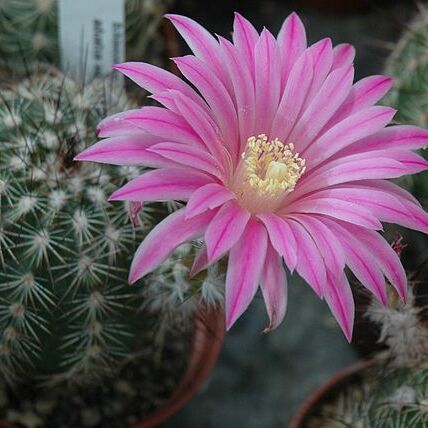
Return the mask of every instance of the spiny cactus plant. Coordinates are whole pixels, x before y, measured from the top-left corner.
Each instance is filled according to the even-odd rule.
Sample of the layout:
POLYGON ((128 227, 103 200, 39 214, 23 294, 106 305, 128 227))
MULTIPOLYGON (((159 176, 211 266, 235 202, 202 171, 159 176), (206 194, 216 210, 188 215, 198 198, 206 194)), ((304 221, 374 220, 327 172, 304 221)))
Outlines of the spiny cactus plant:
POLYGON ((0 226, 0 287, 1 291, 0 312, 0 371, 10 380, 28 373, 32 369, 39 374, 48 372, 57 366, 58 375, 67 373, 71 377, 99 372, 95 367, 106 367, 126 349, 126 328, 111 314, 124 306, 130 291, 123 287, 124 277, 121 271, 126 269, 126 248, 133 245, 134 230, 126 222, 124 207, 105 205, 105 195, 112 181, 122 178, 109 175, 109 171, 78 167, 71 161, 76 149, 93 136, 93 130, 102 110, 107 108, 106 90, 96 86, 106 84, 99 81, 83 89, 57 72, 51 71, 37 73, 10 89, 3 90, 0 106, 0 134, 1 144, 0 169, 1 197, 0 226), (44 353, 52 353, 48 359, 44 353))
MULTIPOLYGON (((25 71, 32 62, 37 61, 58 65, 59 61, 58 30, 58 9, 57 0, 0 0, 0 63, 15 71, 25 71)), ((125 0, 126 32, 126 45, 127 57, 131 59, 142 59, 154 63, 159 62, 159 57, 163 47, 158 34, 161 18, 171 4, 173 0, 125 0)))
POLYGON ((391 294, 389 306, 386 307, 377 302, 372 302, 366 314, 369 319, 379 325, 381 332, 379 340, 386 345, 387 349, 379 354, 371 367, 360 373, 358 379, 339 391, 335 400, 323 407, 319 415, 308 422, 308 428, 316 427, 323 428, 355 427, 374 428, 422 428, 428 426, 428 328, 425 307, 416 306, 414 296, 412 292, 404 305, 396 296, 391 294))
POLYGON ((161 65, 160 60, 162 58, 161 54, 165 47, 159 34, 159 28, 163 16, 170 8, 175 0, 125 0, 126 32, 126 52, 127 58, 148 62, 157 65, 161 65))
MULTIPOLYGON (((428 6, 418 2, 419 12, 410 23, 405 25, 405 30, 386 63, 385 73, 394 78, 394 85, 384 101, 398 110, 395 120, 405 124, 415 124, 427 128, 428 124, 428 6)), ((407 183, 425 206, 428 202, 428 175, 426 173, 410 178, 411 182, 407 183)), ((428 155, 427 150, 421 150, 426 159, 428 155)))
POLYGON ((124 108, 128 101, 118 88, 110 86, 109 79, 96 80, 84 87, 67 78, 61 72, 48 68, 34 74, 14 86, 1 90, 0 109, 0 374, 10 382, 38 379, 48 383, 92 381, 111 373, 131 354, 137 351, 136 347, 145 333, 153 334, 152 319, 172 318, 172 323, 190 312, 192 296, 201 291, 212 300, 218 297, 216 291, 206 293, 206 281, 215 289, 217 273, 188 282, 184 254, 194 251, 193 246, 183 249, 152 275, 144 286, 129 287, 127 280, 130 259, 135 247, 151 224, 151 216, 162 216, 166 210, 161 203, 144 209, 141 215, 132 214, 135 225, 129 219, 129 207, 119 203, 108 203, 105 198, 118 186, 139 172, 130 168, 101 167, 72 161, 73 157, 95 139, 95 130, 100 118, 124 108), (167 312, 164 308, 165 302, 171 302, 167 312), (157 292, 151 285, 157 282, 157 292), (150 316, 156 308, 157 316, 150 316))

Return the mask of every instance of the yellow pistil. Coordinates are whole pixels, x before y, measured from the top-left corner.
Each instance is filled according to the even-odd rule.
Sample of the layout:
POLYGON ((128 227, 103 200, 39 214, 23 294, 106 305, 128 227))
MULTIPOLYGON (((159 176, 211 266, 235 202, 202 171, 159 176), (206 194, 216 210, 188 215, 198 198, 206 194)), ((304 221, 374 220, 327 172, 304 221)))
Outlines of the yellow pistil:
POLYGON ((256 189, 259 194, 269 196, 277 196, 282 193, 293 191, 298 180, 305 171, 305 160, 299 157, 299 153, 293 153, 294 149, 293 143, 285 144, 276 138, 270 142, 265 134, 262 134, 257 137, 251 136, 247 142, 247 150, 241 155, 244 161, 246 172, 246 180, 252 188, 256 189))

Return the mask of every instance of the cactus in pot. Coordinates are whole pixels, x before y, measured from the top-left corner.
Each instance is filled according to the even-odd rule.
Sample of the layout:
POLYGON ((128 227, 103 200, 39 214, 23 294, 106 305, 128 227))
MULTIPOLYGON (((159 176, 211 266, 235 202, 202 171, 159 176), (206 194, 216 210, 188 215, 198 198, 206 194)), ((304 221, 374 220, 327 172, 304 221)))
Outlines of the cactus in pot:
MULTIPOLYGON (((114 188, 138 174, 137 167, 118 168, 73 162, 73 157, 96 138, 96 126, 102 117, 132 105, 119 87, 113 86, 109 78, 98 79, 86 85, 76 83, 54 68, 44 67, 27 78, 2 90, 0 104, 0 391, 7 391, 10 385, 19 392, 33 384, 59 399, 64 392, 88 386, 94 388, 117 375, 128 363, 136 361, 145 384, 139 397, 145 404, 139 409, 152 410, 155 404, 168 397, 185 369, 193 328, 192 320, 199 306, 200 294, 208 305, 214 306, 221 301, 221 274, 214 268, 205 276, 189 280, 187 259, 197 248, 193 245, 182 246, 142 284, 130 287, 127 280, 130 261, 138 243, 153 224, 153 218, 165 216, 169 208, 161 202, 145 208, 119 203, 107 203, 107 197, 114 188), (150 379, 155 367, 162 366, 163 354, 177 353, 175 365, 162 373, 165 383, 150 379)), ((15 415, 11 420, 22 423, 19 404, 8 401, 10 409, 0 406, 0 419, 15 415)))
POLYGON ((335 387, 325 394, 326 400, 320 403, 301 427, 334 428, 344 427, 391 428, 425 427, 428 423, 428 340, 427 307, 420 289, 421 283, 413 282, 407 302, 403 304, 394 293, 389 293, 389 306, 384 306, 373 300, 365 314, 368 319, 379 326, 380 333, 379 341, 385 346, 384 350, 375 355, 374 360, 364 368, 359 367, 358 371, 338 382, 335 387))

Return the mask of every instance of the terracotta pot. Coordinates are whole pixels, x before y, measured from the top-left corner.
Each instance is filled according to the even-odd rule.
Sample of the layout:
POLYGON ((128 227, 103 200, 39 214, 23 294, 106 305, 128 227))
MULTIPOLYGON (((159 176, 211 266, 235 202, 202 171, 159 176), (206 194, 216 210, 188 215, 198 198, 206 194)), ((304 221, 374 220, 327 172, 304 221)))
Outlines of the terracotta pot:
POLYGON ((154 428, 174 414, 186 404, 204 384, 216 362, 222 347, 225 331, 224 317, 223 312, 219 310, 206 313, 201 311, 196 318, 196 330, 193 339, 192 351, 189 360, 187 369, 176 391, 167 402, 143 421, 136 423, 132 428, 154 428))
POLYGON ((366 369, 371 367, 377 363, 373 360, 361 360, 337 372, 324 384, 309 396, 301 406, 296 414, 292 419, 288 427, 289 428, 305 428, 309 418, 314 415, 314 413, 324 402, 328 402, 331 397, 339 390, 353 381, 366 369))

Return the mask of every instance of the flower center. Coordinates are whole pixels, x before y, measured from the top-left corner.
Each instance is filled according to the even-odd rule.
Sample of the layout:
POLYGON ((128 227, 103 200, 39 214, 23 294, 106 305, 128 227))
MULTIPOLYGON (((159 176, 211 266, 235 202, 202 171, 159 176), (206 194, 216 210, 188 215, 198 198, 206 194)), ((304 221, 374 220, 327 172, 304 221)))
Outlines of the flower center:
POLYGON ((299 153, 294 153, 294 144, 283 144, 278 138, 268 141, 266 134, 262 134, 257 137, 253 136, 247 139, 247 146, 231 183, 231 189, 236 195, 241 206, 253 213, 274 212, 283 205, 284 196, 293 191, 299 179, 305 171, 305 160, 299 157, 299 153))
POLYGON ((245 165, 247 182, 261 195, 277 196, 284 193, 293 191, 298 180, 305 171, 305 160, 299 157, 299 153, 293 153, 294 147, 293 143, 288 144, 284 144, 277 138, 268 142, 266 134, 262 134, 257 137, 251 136, 247 142, 247 149, 242 155, 245 165))

